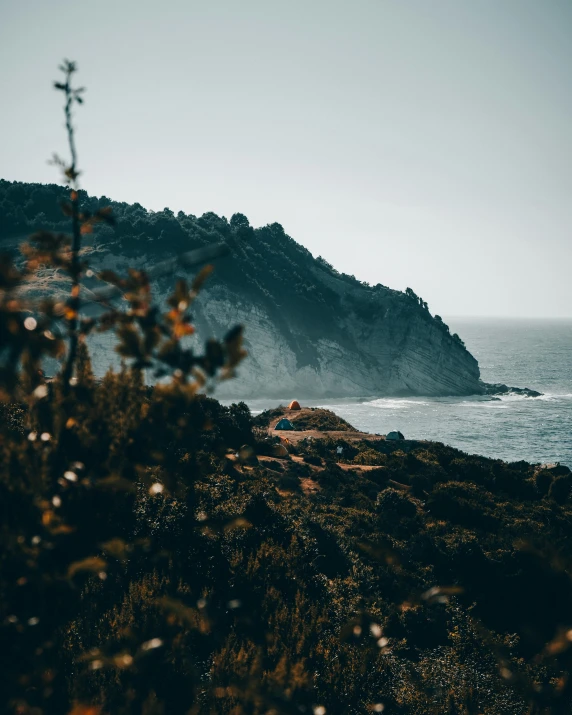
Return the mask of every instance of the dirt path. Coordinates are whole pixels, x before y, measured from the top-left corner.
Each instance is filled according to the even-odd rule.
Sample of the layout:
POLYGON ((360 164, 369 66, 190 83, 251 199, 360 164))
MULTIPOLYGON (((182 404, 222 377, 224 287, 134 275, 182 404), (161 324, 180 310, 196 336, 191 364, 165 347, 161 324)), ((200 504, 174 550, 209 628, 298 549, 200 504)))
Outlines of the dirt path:
POLYGON ((273 426, 268 428, 268 434, 272 436, 277 436, 288 439, 294 444, 296 444, 304 439, 319 439, 330 438, 334 440, 343 439, 349 442, 356 442, 365 439, 373 441, 384 440, 385 436, 372 434, 356 431, 339 431, 305 430, 296 431, 284 430, 275 430, 273 426))

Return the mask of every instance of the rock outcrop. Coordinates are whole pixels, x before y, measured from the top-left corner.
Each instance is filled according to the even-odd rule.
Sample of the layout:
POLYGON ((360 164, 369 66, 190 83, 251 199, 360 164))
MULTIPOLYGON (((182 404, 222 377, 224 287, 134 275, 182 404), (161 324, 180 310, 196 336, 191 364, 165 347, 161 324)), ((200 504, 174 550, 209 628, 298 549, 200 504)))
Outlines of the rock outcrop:
POLYGON ((515 395, 533 398, 542 396, 542 393, 527 387, 523 388, 513 387, 508 386, 502 383, 487 383, 481 382, 482 394, 495 396, 502 395, 515 395))

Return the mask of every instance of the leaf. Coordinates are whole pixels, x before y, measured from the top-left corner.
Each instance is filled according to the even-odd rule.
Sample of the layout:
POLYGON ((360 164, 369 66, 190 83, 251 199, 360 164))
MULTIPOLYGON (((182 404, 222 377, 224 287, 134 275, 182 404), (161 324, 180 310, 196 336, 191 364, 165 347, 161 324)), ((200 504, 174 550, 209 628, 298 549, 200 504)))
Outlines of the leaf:
POLYGON ((143 344, 144 348, 144 351, 146 355, 152 352, 159 344, 161 339, 161 335, 159 330, 156 325, 146 329, 144 335, 144 340, 143 344))
POLYGON ((99 221, 103 221, 109 225, 115 225, 115 219, 112 212, 113 211, 111 207, 104 207, 97 210, 94 215, 99 221))
POLYGON ((240 338, 244 327, 240 325, 236 325, 228 331, 224 338, 224 342, 228 344, 233 342, 240 338))
POLYGON ((61 209, 63 214, 67 217, 71 217, 73 213, 73 209, 72 204, 68 201, 62 201, 61 204, 61 209))
POLYGON ((236 529, 241 528, 248 529, 252 527, 252 523, 243 517, 237 517, 228 523, 223 527, 225 532, 232 531, 236 529))
POLYGON ((194 628, 200 629, 201 623, 204 619, 198 611, 186 605, 179 600, 168 597, 161 597, 156 600, 157 605, 164 610, 172 614, 182 621, 194 628))
POLYGON ((122 283, 122 279, 118 275, 118 274, 111 270, 107 269, 102 271, 98 274, 98 278, 103 281, 114 284, 114 285, 118 285, 122 283))
POLYGON ((93 319, 82 319, 80 327, 80 334, 85 335, 89 334, 96 324, 96 321, 93 319))
POLYGON ((207 264, 209 265, 204 266, 198 274, 193 281, 192 286, 192 291, 196 293, 200 291, 203 285, 214 269, 214 266, 211 264, 207 264))
POLYGON ((127 543, 122 539, 116 537, 102 544, 101 545, 102 550, 106 553, 122 561, 126 559, 127 547, 127 543))
POLYGON ((243 332, 243 325, 237 325, 228 332, 224 339, 227 352, 226 368, 231 371, 247 355, 246 351, 242 348, 243 332))
POLYGON ((187 323, 178 323, 175 327, 173 332, 174 332, 175 337, 180 338, 185 337, 183 336, 191 335, 195 332, 195 328, 191 325, 187 323))
POLYGON ((459 586, 434 586, 423 593, 421 598, 431 604, 434 603, 447 603, 450 596, 462 594, 465 590, 459 586))
POLYGON ((140 340, 135 328, 130 325, 125 325, 118 328, 116 332, 118 338, 120 342, 116 347, 117 352, 125 357, 142 358, 142 353, 140 340))
POLYGON ((96 481, 96 487, 103 489, 109 489, 126 492, 131 492, 135 490, 135 486, 133 482, 119 475, 112 475, 96 481))
POLYGON ((102 710, 99 706, 79 704, 74 706, 72 710, 69 713, 69 715, 101 715, 102 710))
POLYGON ((168 303, 175 309, 171 313, 183 312, 186 308, 188 304, 188 296, 189 292, 187 282, 184 280, 178 280, 175 287, 174 294, 169 298, 168 303), (183 304, 184 308, 180 308, 181 304, 183 304))
POLYGON ((383 542, 379 539, 375 544, 367 541, 362 541, 357 543, 358 548, 363 552, 367 554, 372 558, 380 563, 391 565, 399 564, 399 557, 392 543, 388 540, 383 542))
POLYGON ((78 529, 65 524, 60 525, 50 529, 50 533, 53 535, 58 535, 74 533, 78 529))
POLYGON ((107 567, 107 562, 103 559, 99 557, 89 557, 72 563, 68 569, 68 578, 73 578, 77 573, 84 572, 90 572, 97 573, 103 570, 107 567))
POLYGON ((55 515, 53 511, 54 510, 47 509, 49 510, 44 510, 42 513, 42 524, 47 527, 50 526, 51 523, 54 519, 55 515))

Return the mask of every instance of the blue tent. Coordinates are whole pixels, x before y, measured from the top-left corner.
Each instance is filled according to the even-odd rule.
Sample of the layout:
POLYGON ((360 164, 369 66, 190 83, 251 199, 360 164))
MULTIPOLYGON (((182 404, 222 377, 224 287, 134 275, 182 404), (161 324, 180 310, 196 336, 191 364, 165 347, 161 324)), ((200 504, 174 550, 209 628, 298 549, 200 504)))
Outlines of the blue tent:
POLYGON ((275 430, 294 430, 296 429, 294 425, 287 419, 286 418, 282 418, 275 426, 275 430))
POLYGON ((386 440, 401 440, 405 439, 403 434, 400 431, 396 430, 389 432, 386 436, 386 440))

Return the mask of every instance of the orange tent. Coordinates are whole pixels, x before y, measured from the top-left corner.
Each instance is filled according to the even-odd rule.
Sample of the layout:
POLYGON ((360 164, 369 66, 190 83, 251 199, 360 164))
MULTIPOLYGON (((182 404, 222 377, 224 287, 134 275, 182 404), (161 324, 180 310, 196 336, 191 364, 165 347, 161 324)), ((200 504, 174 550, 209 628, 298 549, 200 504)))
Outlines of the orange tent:
POLYGON ((299 410, 302 408, 297 400, 293 400, 288 406, 288 409, 293 410, 299 410))

